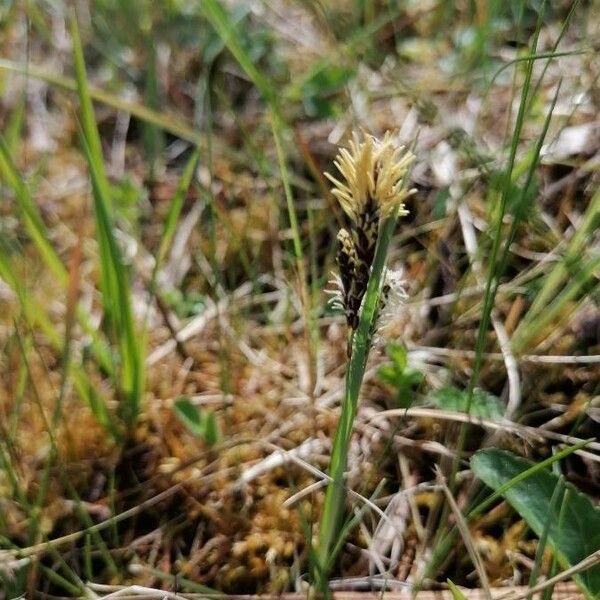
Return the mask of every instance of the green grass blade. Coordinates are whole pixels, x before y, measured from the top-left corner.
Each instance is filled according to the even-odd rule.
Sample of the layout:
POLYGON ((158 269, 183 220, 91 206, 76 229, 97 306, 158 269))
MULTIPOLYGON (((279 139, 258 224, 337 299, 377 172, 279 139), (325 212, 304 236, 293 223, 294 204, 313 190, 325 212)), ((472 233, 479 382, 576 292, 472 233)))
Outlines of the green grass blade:
POLYGON ((144 379, 144 366, 140 350, 143 345, 137 334, 134 321, 128 272, 123 262, 120 250, 113 233, 114 225, 111 217, 109 203, 101 186, 96 163, 91 153, 84 133, 82 137, 82 143, 88 162, 92 184, 97 233, 100 250, 100 261, 102 285, 103 306, 118 345, 120 362, 119 391, 123 401, 120 412, 126 424, 131 428, 139 412, 144 379))
POLYGON ((101 286, 104 310, 108 327, 117 345, 120 360, 118 382, 122 403, 120 407, 120 413, 128 427, 132 426, 139 412, 144 378, 144 367, 140 349, 143 345, 137 334, 133 316, 128 272, 122 260, 121 253, 113 233, 114 229, 110 187, 105 170, 100 138, 97 127, 88 83, 75 12, 71 11, 69 21, 73 49, 77 86, 80 103, 82 135, 82 145, 87 159, 92 185, 96 226, 100 255, 101 286))
MULTIPOLYGON (((7 283, 16 295, 18 299, 25 318, 31 327, 38 327, 51 347, 58 352, 63 351, 63 339, 48 316, 44 307, 37 303, 23 287, 22 282, 16 274, 13 264, 0 246, 0 278, 7 283)), ((81 398, 92 410, 98 421, 111 435, 114 439, 118 439, 118 432, 109 411, 86 373, 81 366, 70 361, 69 372, 73 380, 75 387, 81 398)))
POLYGON ((275 143, 279 166, 286 199, 286 204, 288 212, 288 216, 293 237, 293 243, 295 259, 299 264, 299 271, 303 271, 304 267, 300 267, 300 263, 303 263, 303 250, 298 222, 286 164, 281 142, 282 128, 277 116, 273 114, 272 119, 272 130, 275 143))
POLYGON ((566 284, 560 291, 556 290, 555 295, 551 300, 549 299, 544 309, 534 318, 528 318, 520 336, 515 344, 517 348, 522 348, 524 344, 529 344, 536 336, 551 324, 556 328, 562 320, 569 317, 569 313, 563 314, 568 303, 575 301, 584 289, 591 294, 594 289, 588 290, 590 283, 594 281, 600 267, 600 256, 596 255, 580 263, 572 263, 568 269, 565 267, 567 275, 566 284))
MULTIPOLYGON (((554 490, 549 504, 548 517, 545 522, 536 550, 533 567, 529 578, 528 587, 531 588, 536 585, 541 569, 545 550, 552 521, 552 516, 556 511, 558 505, 563 502, 565 487, 565 480, 563 476, 559 476, 558 483, 554 490)), ((531 596, 526 599, 530 600, 531 596)))
MULTIPOLYGON (((533 183, 535 175, 540 164, 541 150, 547 134, 554 111, 560 90, 561 85, 559 83, 548 112, 541 132, 532 151, 529 153, 525 162, 527 175, 526 180, 521 189, 519 196, 516 201, 511 226, 504 247, 503 254, 499 261, 498 272, 501 274, 505 271, 508 261, 511 246, 514 240, 518 228, 522 221, 526 213, 525 208, 529 192, 533 183)), ((496 278, 494 293, 496 293, 499 285, 499 278, 496 278)))
MULTIPOLYGON (((45 264, 52 272, 62 286, 66 288, 68 281, 68 272, 55 249, 50 242, 46 227, 25 182, 18 171, 10 154, 5 140, 0 135, 0 176, 13 191, 16 201, 21 213, 25 227, 45 264)), ((107 349, 101 341, 96 330, 90 323, 89 315, 79 306, 77 310, 79 321, 86 334, 90 335, 95 354, 103 369, 110 373, 112 367, 107 349)), ((50 333, 49 328, 45 327, 46 334, 50 333)))
POLYGON ((17 203, 21 212, 24 223, 28 233, 41 255, 44 261, 62 285, 66 285, 68 277, 66 269, 50 242, 45 225, 33 200, 14 163, 5 140, 0 135, 0 176, 13 191, 17 203))
POLYGON ((136 572, 142 572, 152 576, 158 581, 167 582, 173 587, 183 591, 202 594, 210 598, 225 598, 226 594, 176 574, 174 575, 154 568, 139 565, 131 568, 136 572))
MULTIPOLYGON (((502 241, 502 230, 504 217, 507 211, 509 200, 511 193, 516 158, 522 131, 525 123, 533 72, 534 61, 528 61, 519 106, 508 159, 504 175, 503 187, 500 199, 500 203, 495 212, 495 223, 493 229, 493 241, 488 262, 489 266, 486 282, 482 312, 477 334, 475 349, 475 361, 467 389, 467 401, 466 412, 469 413, 483 360, 483 355, 496 294, 503 267, 498 259, 502 241)), ((457 444, 457 448, 449 479, 449 487, 454 492, 456 476, 460 463, 468 429, 467 424, 463 423, 460 427, 457 444)), ((535 53, 542 25, 541 10, 532 44, 532 54, 535 53)), ((441 535, 448 513, 448 507, 446 507, 442 519, 442 526, 439 530, 441 535)), ((525 200, 526 194, 524 189, 521 201, 525 200)), ((514 214, 513 219, 518 222, 518 214, 514 214)), ((506 240, 508 249, 510 240, 506 240)))
POLYGON ((112 211, 112 203, 109 183, 105 170, 101 142, 97 127, 92 100, 87 79, 85 63, 80 39, 75 10, 71 9, 69 16, 69 26, 73 49, 73 56, 80 107, 81 126, 83 130, 91 158, 96 167, 96 184, 108 204, 108 208, 112 211))
POLYGON ((530 308, 515 331, 513 338, 513 346, 517 352, 525 347, 541 327, 539 321, 546 321, 548 303, 555 304, 557 296, 562 288, 573 276, 574 270, 581 272, 580 261, 586 247, 587 241, 600 224, 600 190, 598 190, 592 198, 584 214, 581 222, 568 245, 562 260, 555 265, 550 273, 544 280, 543 286, 536 296, 530 308))
POLYGON ((67 579, 52 569, 42 564, 38 564, 38 568, 40 568, 47 580, 60 589, 61 589, 72 597, 80 597, 84 590, 67 579))
POLYGON ((19 300, 20 305, 29 323, 38 325, 50 344, 57 349, 61 347, 61 338, 57 331, 45 312, 31 297, 24 289, 21 281, 17 275, 12 263, 4 253, 0 250, 0 276, 14 292, 19 300))
POLYGON ((11 113, 5 128, 5 140, 11 154, 14 156, 21 141, 22 132, 25 120, 27 103, 24 91, 20 96, 20 97, 11 113))
POLYGON ((262 73, 258 70, 245 50, 239 40, 239 30, 236 30, 222 4, 216 0, 204 0, 200 5, 203 14, 222 39, 229 50, 250 78, 265 100, 272 108, 276 110, 276 95, 274 90, 262 73))
POLYGON ((160 269, 169 250, 175 233, 175 230, 187 192, 191 184, 200 155, 200 150, 198 147, 192 154, 188 160, 184 168, 176 190, 167 213, 156 258, 152 280, 154 281, 156 274, 160 269))

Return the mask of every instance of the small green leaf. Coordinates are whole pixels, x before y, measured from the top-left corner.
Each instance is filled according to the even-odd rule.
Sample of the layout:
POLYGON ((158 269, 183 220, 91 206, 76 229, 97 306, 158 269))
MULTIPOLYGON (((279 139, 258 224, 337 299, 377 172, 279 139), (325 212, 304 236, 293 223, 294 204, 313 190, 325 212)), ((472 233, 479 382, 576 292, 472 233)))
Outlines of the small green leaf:
POLYGON ((207 444, 211 446, 215 445, 220 439, 220 435, 217 424, 214 411, 207 411, 205 414, 204 424, 205 426, 205 433, 204 437, 207 444))
POLYGON ((459 588, 449 579, 448 578, 447 582, 453 598, 453 600, 467 600, 465 596, 459 588))
POLYGON ((402 344, 390 343, 387 347, 387 352, 392 362, 381 366, 378 370, 379 377, 386 383, 396 389, 396 405, 400 408, 407 408, 411 406, 415 398, 416 390, 422 382, 424 378, 421 372, 408 366, 408 356, 406 348, 402 344))
POLYGON ((444 186, 436 193, 433 199, 433 206, 432 217, 435 219, 441 219, 445 217, 447 213, 447 208, 448 204, 451 199, 450 188, 449 186, 444 186))
POLYGON ((188 429, 193 435, 200 437, 204 437, 205 433, 205 429, 201 413, 198 407, 191 402, 189 398, 185 397, 181 397, 175 401, 174 407, 175 413, 180 420, 188 429))
MULTIPOLYGON (((505 407, 498 397, 479 389, 474 389, 469 413, 473 416, 481 418, 494 419, 499 419, 503 417, 505 407)), ((460 412, 465 412, 467 408, 468 395, 466 390, 461 390, 453 386, 446 386, 429 393, 427 400, 436 406, 444 410, 460 412)))
POLYGON ((400 371, 404 371, 406 369, 408 362, 408 357, 406 348, 404 345, 391 342, 387 347, 387 352, 389 356, 396 366, 400 371))
POLYGON ((174 407, 175 413, 179 419, 193 435, 203 438, 208 445, 212 446, 218 442, 221 438, 214 412, 212 411, 202 411, 186 397, 182 397, 175 401, 174 407))
POLYGON ((333 65, 317 71, 303 83, 300 92, 306 112, 310 116, 320 117, 335 116, 339 109, 339 103, 335 102, 332 96, 341 90, 355 74, 355 68, 333 65))
POLYGON ((400 375, 394 365, 390 364, 384 364, 378 368, 378 374, 381 379, 386 383, 392 386, 397 387, 398 377, 400 375))
POLYGON ((340 90, 355 75, 355 68, 338 65, 331 65, 326 68, 317 71, 307 80, 302 84, 302 95, 305 97, 310 96, 331 94, 340 90))
MULTIPOLYGON (((540 470, 509 488, 502 494, 513 508, 518 512, 539 538, 547 530, 547 544, 565 569, 573 566, 600 549, 600 511, 593 503, 591 499, 570 483, 565 484, 564 495, 560 506, 556 506, 552 501, 554 491, 559 482, 559 477, 549 470, 540 470)), ((478 452, 471 458, 471 467, 476 476, 492 489, 497 490, 513 478, 531 468, 533 463, 508 452, 495 449, 487 449, 478 452)), ((595 566, 574 576, 587 598, 592 599, 600 597, 600 564, 595 566)))

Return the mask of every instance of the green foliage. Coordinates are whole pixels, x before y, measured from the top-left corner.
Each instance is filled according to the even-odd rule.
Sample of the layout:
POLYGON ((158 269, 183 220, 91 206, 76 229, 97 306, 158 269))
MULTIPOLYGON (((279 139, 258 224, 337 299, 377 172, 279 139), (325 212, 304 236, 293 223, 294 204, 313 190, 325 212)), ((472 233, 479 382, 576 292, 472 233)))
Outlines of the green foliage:
POLYGON ((447 213, 449 203, 451 202, 450 186, 443 186, 436 192, 433 201, 433 206, 432 217, 435 219, 441 219, 445 217, 447 213))
POLYGON ((172 242, 187 192, 191 184, 199 158, 199 149, 196 149, 189 158, 186 164, 174 195, 171 201, 165 220, 158 251, 156 257, 151 279, 150 288, 154 291, 155 282, 158 272, 162 266, 172 242))
POLYGON ((315 72, 307 80, 303 81, 300 89, 300 93, 307 116, 320 118, 337 116, 341 113, 342 107, 341 103, 335 97, 354 76, 356 72, 355 68, 338 65, 330 65, 325 68, 315 72))
POLYGON ((239 29, 233 21, 230 13, 217 0, 205 0, 201 5, 201 10, 206 18, 221 38, 224 43, 254 84, 268 104, 272 107, 277 106, 277 94, 270 81, 255 65, 255 57, 248 52, 247 45, 243 43, 243 38, 240 34, 239 29))
POLYGON ((364 297, 358 326, 351 341, 351 354, 346 373, 345 391, 340 418, 334 439, 329 469, 329 473, 332 479, 327 489, 324 507, 320 522, 318 547, 314 567, 314 575, 317 587, 322 592, 326 591, 329 574, 337 555, 332 551, 335 540, 339 532, 339 525, 342 517, 345 497, 343 481, 354 421, 358 407, 359 395, 371 346, 373 327, 377 313, 387 254, 397 218, 397 213, 384 222, 379 235, 366 293, 364 297))
POLYGON ((200 410, 189 398, 184 396, 175 401, 174 408, 175 414, 179 419, 192 434, 203 439, 209 446, 213 446, 221 440, 221 436, 215 416, 214 412, 209 410, 200 410))
MULTIPOLYGON (((322 240, 331 233, 331 216, 314 201, 317 177, 311 182, 290 141, 295 126, 302 135, 305 119, 345 118, 336 125, 358 126, 377 101, 393 96, 419 108, 426 96, 443 97, 426 68, 423 79, 390 61, 397 73, 381 72, 386 84, 373 95, 366 86, 364 111, 353 111, 346 90, 366 60, 377 65, 398 57, 398 42, 406 36, 420 36, 419 49, 429 46, 427 13, 414 28, 415 3, 352 2, 352 14, 317 3, 314 8, 315 24, 330 26, 327 48, 315 47, 290 78, 278 52, 272 52, 274 39, 285 42, 285 32, 262 25, 264 19, 245 5, 206 0, 196 5, 177 0, 155 3, 149 0, 94 0, 89 16, 93 34, 85 48, 85 59, 102 90, 88 87, 83 53, 73 19, 72 26, 76 81, 36 67, 36 39, 25 67, 0 59, 0 70, 21 73, 67 92, 78 91, 81 109, 78 116, 92 184, 100 262, 103 328, 94 330, 83 303, 76 308, 77 319, 85 335, 83 365, 65 360, 64 374, 114 439, 121 435, 95 376, 99 370, 112 384, 121 403, 121 416, 131 425, 142 407, 146 324, 134 323, 130 267, 124 262, 115 228, 123 228, 142 244, 148 240, 136 228, 143 191, 126 178, 116 186, 108 182, 92 100, 130 114, 134 122, 128 134, 128 146, 141 131, 148 158, 164 167, 166 133, 202 148, 202 167, 213 177, 211 154, 231 160, 233 174, 245 171, 250 162, 243 154, 254 146, 261 174, 279 212, 279 183, 283 184, 292 236, 282 233, 284 279, 293 255, 300 287, 311 280, 317 298, 322 240), (196 79, 206 85, 207 99, 212 92, 226 98, 247 143, 240 151, 234 135, 219 136, 220 122, 216 120, 214 139, 196 79), (245 93, 253 83, 271 110, 246 119, 244 101, 228 97, 228 88, 220 89, 223 75, 245 93), (184 47, 190 62, 184 87, 178 86, 179 66, 169 75, 168 98, 161 77, 160 49, 176 51, 184 47), (304 252, 314 246, 319 254, 309 278, 304 271, 304 252), (119 97, 127 86, 138 90, 138 102, 127 102, 119 97), (265 125, 272 125, 274 141, 263 146, 265 125), (247 76, 231 66, 231 53, 247 76), (191 123, 192 106, 198 121, 191 123)), ((505 407, 498 398, 477 388, 482 359, 489 345, 490 315, 507 266, 520 268, 526 261, 509 253, 517 231, 528 234, 536 209, 540 152, 555 104, 547 113, 542 134, 536 135, 548 105, 535 60, 554 61, 561 53, 536 54, 537 37, 549 14, 567 10, 567 3, 527 0, 519 3, 434 3, 432 11, 440 14, 432 35, 450 39, 446 64, 465 74, 451 83, 469 90, 473 83, 471 68, 481 74, 506 56, 497 52, 499 38, 510 42, 518 58, 503 65, 516 67, 513 89, 523 91, 514 130, 507 127, 508 158, 503 168, 497 151, 485 163, 461 164, 460 169, 478 166, 488 189, 486 224, 480 238, 486 288, 484 303, 470 308, 469 316, 478 313, 480 326, 468 390, 447 386, 428 394, 424 400, 444 410, 466 412, 478 418, 501 419, 505 407)), ((34 187, 18 171, 21 147, 26 151, 29 105, 25 93, 6 123, 0 145, 0 176, 19 219, 18 233, 0 223, 0 278, 15 292, 23 319, 58 356, 71 341, 52 311, 32 294, 27 278, 19 278, 33 253, 64 291, 69 289, 68 246, 56 240, 52 208, 33 194, 34 187)), ((472 459, 473 469, 496 493, 465 515, 471 521, 504 495, 540 538, 530 585, 534 585, 544 563, 544 548, 549 547, 566 567, 600 547, 598 513, 588 498, 545 469, 561 454, 535 464, 497 450, 481 452, 472 459)), ((555 256, 516 292, 532 300, 511 338, 515 354, 532 349, 544 333, 570 316, 569 307, 596 293, 600 259, 590 242, 599 224, 600 192, 587 203, 573 237, 561 241, 555 256)), ((342 525, 346 455, 368 353, 388 233, 373 274, 347 372, 346 392, 329 468, 333 481, 327 492, 318 545, 310 548, 323 586, 348 534, 365 515, 362 509, 342 525)), ((201 153, 193 151, 168 209, 148 290, 183 318, 199 313, 206 298, 191 285, 175 290, 160 290, 157 276, 166 261, 201 153)), ((414 404, 424 374, 408 366, 406 348, 396 343, 388 347, 389 362, 379 368, 379 378, 394 389, 397 407, 406 408, 414 404)), ((181 397, 172 410, 187 429, 211 446, 222 438, 214 414, 181 397)), ((429 216, 451 223, 456 205, 448 187, 426 191, 433 213, 412 209, 415 219, 406 235, 416 237, 429 216)), ((60 570, 39 564, 39 571, 67 594, 82 595, 78 572, 70 572, 53 557, 60 570)), ((441 519, 439 544, 432 542, 433 566, 444 561, 459 538, 441 519)), ((44 21, 44 7, 27 3, 29 34, 53 43, 44 21)), ((83 561, 86 579, 94 580, 99 545, 86 533, 83 561)), ((149 570, 153 577, 190 591, 210 591, 175 575, 149 570)), ((588 597, 599 597, 598 575, 597 567, 579 576, 588 597)), ((228 223, 229 197, 227 189, 215 206, 223 199, 223 228, 232 239, 237 234, 228 223)), ((320 341, 312 333, 311 316, 319 313, 302 297, 310 344, 320 341)), ((315 173, 329 160, 311 137, 306 151, 315 151, 315 173)), ((459 466, 468 428, 461 425, 455 469, 459 466)), ((448 579, 454 600, 464 600, 463 592, 448 579)), ((483 121, 477 124, 473 140, 486 138, 483 121)), ((247 271, 257 278, 263 263, 258 260, 247 271)), ((27 512, 27 519, 40 519, 37 505, 27 512)), ((61 109, 53 94, 48 98, 51 109, 61 109)), ((9 548, 14 541, 0 536, 0 546, 9 548)), ((9 476, 10 455, 0 455, 9 476)), ((217 253, 208 251, 207 257, 218 267, 217 253)), ((210 185, 199 191, 202 198, 213 193, 210 185)), ((274 229, 284 220, 276 212, 274 229)), ((416 57, 427 67, 431 57, 416 57)), ((477 201, 482 184, 472 189, 477 201)), ((28 505, 13 491, 22 509, 28 505)), ((239 280, 234 268, 231 283, 239 280)), ((15 574, 25 583, 25 572, 15 574)), ((111 128, 110 117, 101 126, 111 128)), ((102 138, 106 149, 110 133, 102 138)))
MULTIPOLYGON (((559 476, 545 469, 532 474, 524 481, 517 482, 501 493, 540 538, 547 529, 547 543, 565 568, 573 566, 600 549, 600 511, 588 496, 580 492, 570 483, 564 484, 565 489, 561 504, 553 500, 553 495, 560 481, 559 476)), ((531 468, 533 463, 506 451, 495 449, 486 449, 475 454, 471 460, 471 467, 476 476, 494 490, 498 490, 508 482, 531 468)), ((595 566, 575 576, 587 598, 591 599, 600 597, 600 564, 595 566)))
MULTIPOLYGON (((544 554, 546 550, 549 530, 552 523, 550 519, 547 519, 537 545, 536 550, 534 563, 529 580, 529 588, 534 587, 541 570, 543 562, 544 554)), ((549 514, 553 514, 558 506, 562 503, 564 496, 564 485, 565 481, 563 476, 561 475, 553 492, 549 508, 549 514)), ((552 564, 550 572, 555 562, 555 556, 552 564)))
POLYGON ((132 427, 139 413, 145 382, 144 362, 142 349, 144 345, 143 336, 138 336, 134 319, 128 270, 125 265, 114 234, 113 204, 111 190, 105 170, 100 138, 95 118, 75 14, 71 13, 70 26, 81 115, 81 141, 87 160, 92 186, 97 235, 100 255, 100 273, 103 309, 108 334, 115 347, 116 370, 116 382, 121 401, 119 412, 128 428, 132 427))
MULTIPOLYGON (((495 489, 494 493, 489 496, 466 512, 465 518, 468 523, 479 517, 501 497, 505 495, 511 488, 521 485, 530 478, 543 471, 589 444, 589 440, 583 440, 578 443, 555 452, 552 456, 537 463, 528 463, 528 468, 518 472, 512 477, 505 481, 495 489)), ((439 567, 446 559, 448 554, 459 539, 459 532, 456 526, 448 532, 442 535, 433 550, 432 556, 423 573, 421 581, 434 575, 439 567)))
POLYGON ((170 289, 163 293, 162 298, 178 317, 183 319, 198 315, 206 309, 206 299, 204 295, 198 292, 192 291, 188 293, 184 293, 178 289, 170 289))
MULTIPOLYGON (((209 64, 214 61, 217 57, 225 48, 225 44, 221 36, 216 33, 213 29, 208 29, 202 51, 202 56, 204 64, 209 64)), ((232 7, 229 13, 230 22, 238 31, 242 31, 241 22, 247 17, 249 10, 248 6, 241 5, 237 5, 232 7)))
POLYGON ((394 388, 396 392, 395 399, 397 408, 407 408, 411 406, 415 399, 416 391, 423 381, 424 377, 423 373, 418 370, 408 366, 407 357, 407 350, 404 345, 396 343, 390 343, 387 347, 387 353, 392 362, 382 365, 378 370, 378 375, 383 381, 394 388))
POLYGON ((11 157, 9 148, 4 139, 0 136, 0 177, 13 192, 21 214, 22 219, 27 231, 44 262, 62 284, 67 284, 67 271, 51 243, 49 237, 48 232, 37 207, 25 183, 21 177, 11 157))
POLYGON ((449 579, 448 578, 447 582, 453 598, 453 600, 467 600, 465 596, 459 588, 449 579))
MULTIPOLYGON (((506 198, 507 208, 514 216, 516 220, 521 221, 531 216, 536 207, 535 200, 539 191, 535 174, 532 174, 532 179, 523 183, 513 180, 506 182, 505 177, 505 173, 497 170, 490 173, 489 186, 490 191, 494 193, 501 194, 506 185, 506 198)), ((536 162, 534 168, 538 167, 536 162)))
POLYGON ((557 318, 567 303, 572 301, 581 295, 582 291, 597 283, 594 277, 600 267, 600 256, 593 252, 585 253, 591 234, 600 224, 600 189, 592 197, 574 234, 570 240, 562 258, 555 264, 550 272, 543 280, 542 286, 514 333, 512 343, 515 350, 522 351, 541 330, 551 324, 556 328, 557 318))
POLYGON ((468 412, 472 416, 494 420, 501 419, 504 413, 504 406, 499 398, 480 389, 475 388, 470 403, 468 394, 466 390, 462 390, 453 386, 445 386, 428 394, 427 400, 442 409, 450 411, 463 412, 468 412))
MULTIPOLYGON (((542 145, 548 129, 558 95, 558 90, 548 111, 542 130, 529 151, 528 160, 522 163, 521 168, 517 161, 518 150, 525 125, 530 114, 529 108, 532 99, 536 93, 536 87, 533 83, 534 67, 534 59, 543 22, 540 14, 531 44, 531 58, 526 64, 518 109, 508 151, 508 156, 499 187, 499 191, 490 195, 497 200, 492 210, 490 231, 491 239, 483 304, 475 346, 475 361, 467 389, 467 399, 465 411, 469 414, 482 364, 491 317, 501 279, 506 269, 510 250, 518 226, 527 212, 523 207, 527 203, 528 192, 534 180, 536 168, 539 164, 542 145), (523 173, 527 174, 525 184, 515 192, 514 181, 523 173), (507 216, 512 217, 510 229, 507 235, 503 235, 504 221, 507 216)), ((453 463, 449 486, 453 489, 467 434, 467 424, 463 423, 460 427, 456 454, 453 463)), ((538 84, 544 79, 542 74, 538 84)), ((448 513, 447 508, 443 521, 448 513)))

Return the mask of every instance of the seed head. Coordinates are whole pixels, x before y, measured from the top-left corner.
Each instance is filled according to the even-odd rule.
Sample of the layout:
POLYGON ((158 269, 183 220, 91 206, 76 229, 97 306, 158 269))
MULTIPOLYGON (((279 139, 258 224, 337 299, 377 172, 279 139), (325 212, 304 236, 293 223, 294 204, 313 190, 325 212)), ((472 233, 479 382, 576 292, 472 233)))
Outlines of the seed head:
MULTIPOLYGON (((381 141, 365 133, 363 142, 355 132, 348 148, 341 149, 334 163, 342 175, 345 184, 325 172, 334 185, 332 191, 351 220, 349 229, 342 228, 337 237, 340 246, 336 257, 339 268, 339 276, 335 276, 332 306, 343 310, 349 329, 353 332, 358 326, 361 308, 371 273, 381 223, 398 212, 402 216, 407 214, 403 201, 413 191, 405 189, 404 182, 408 169, 415 157, 411 152, 396 146, 389 131, 381 141)), ((400 273, 388 272, 383 286, 379 310, 379 315, 383 320, 395 311, 405 296, 400 273)))
POLYGON ((339 180, 328 173, 324 174, 334 185, 332 192, 350 218, 357 224, 369 203, 373 205, 383 221, 398 209, 400 216, 408 214, 404 206, 404 200, 413 192, 405 188, 404 181, 409 167, 414 159, 412 152, 396 145, 388 131, 381 141, 366 133, 362 142, 355 131, 348 148, 341 148, 334 163, 345 182, 339 180))

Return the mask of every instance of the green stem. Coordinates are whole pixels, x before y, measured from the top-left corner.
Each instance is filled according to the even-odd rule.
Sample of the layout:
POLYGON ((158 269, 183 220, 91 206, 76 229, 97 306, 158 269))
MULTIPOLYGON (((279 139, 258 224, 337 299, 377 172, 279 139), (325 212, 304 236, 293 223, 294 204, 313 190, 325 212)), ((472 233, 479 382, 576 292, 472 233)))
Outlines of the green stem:
POLYGON ((387 252, 396 221, 396 214, 384 223, 378 240, 372 270, 362 308, 358 327, 352 338, 352 351, 346 375, 346 388, 340 417, 333 444, 329 473, 331 478, 326 494, 324 508, 320 522, 318 546, 316 550, 316 563, 314 571, 314 579, 317 589, 324 594, 328 593, 327 585, 328 577, 335 559, 331 551, 340 529, 340 521, 343 514, 345 494, 344 485, 344 474, 347 464, 348 449, 352 435, 353 425, 358 406, 359 395, 365 371, 372 339, 373 325, 376 317, 387 252))

